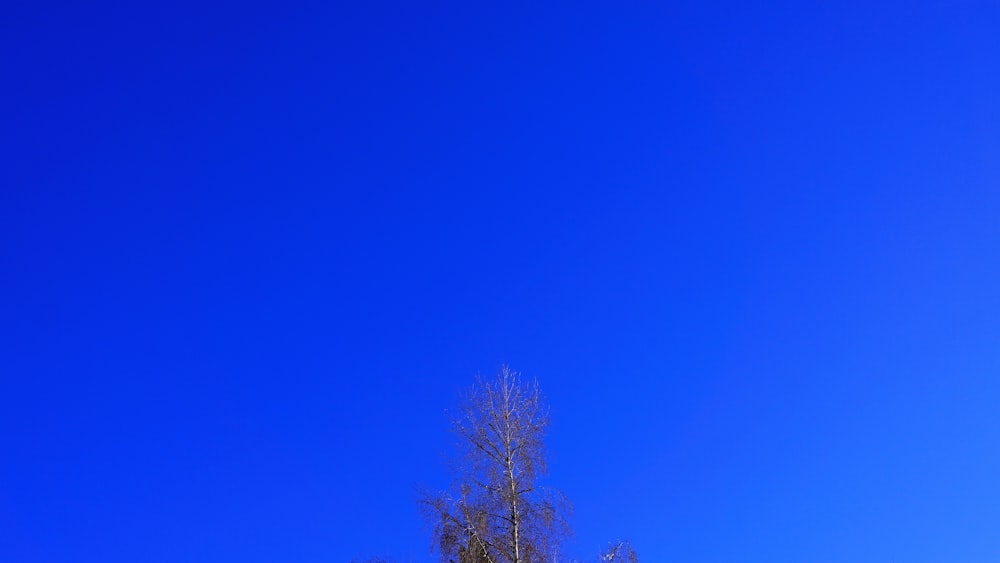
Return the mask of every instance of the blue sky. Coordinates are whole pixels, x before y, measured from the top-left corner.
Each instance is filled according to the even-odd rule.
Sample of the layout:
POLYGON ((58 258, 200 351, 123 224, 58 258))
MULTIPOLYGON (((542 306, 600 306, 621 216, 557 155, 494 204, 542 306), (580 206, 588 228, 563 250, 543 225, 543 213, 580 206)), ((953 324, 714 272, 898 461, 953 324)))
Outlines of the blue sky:
POLYGON ((988 2, 960 2, 438 4, 255 3, 29 4, 9 8, 1 23, 0 220, 0 559, 11 561, 340 561, 381 554, 412 563, 434 560, 415 501, 419 486, 447 486, 448 410, 478 372, 489 374, 504 362, 539 381, 551 404, 550 481, 574 500, 576 536, 566 552, 584 558, 615 537, 631 538, 644 561, 1000 561, 1000 168, 1000 10, 988 2))

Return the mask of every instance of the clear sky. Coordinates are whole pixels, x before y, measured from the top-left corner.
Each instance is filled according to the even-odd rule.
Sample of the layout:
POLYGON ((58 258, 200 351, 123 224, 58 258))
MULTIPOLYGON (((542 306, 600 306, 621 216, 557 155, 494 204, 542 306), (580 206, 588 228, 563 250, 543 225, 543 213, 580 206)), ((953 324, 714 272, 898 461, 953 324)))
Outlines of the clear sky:
POLYGON ((478 372, 490 374, 504 362, 538 380, 551 405, 550 479, 575 502, 573 556, 588 556, 612 538, 630 537, 645 562, 977 562, 1000 561, 1000 11, 995 2, 701 2, 437 3, 255 2, 17 3, 0 20, 0 561, 337 561, 384 553, 404 563, 430 563, 430 540, 415 503, 418 486, 447 486, 448 410, 478 372))

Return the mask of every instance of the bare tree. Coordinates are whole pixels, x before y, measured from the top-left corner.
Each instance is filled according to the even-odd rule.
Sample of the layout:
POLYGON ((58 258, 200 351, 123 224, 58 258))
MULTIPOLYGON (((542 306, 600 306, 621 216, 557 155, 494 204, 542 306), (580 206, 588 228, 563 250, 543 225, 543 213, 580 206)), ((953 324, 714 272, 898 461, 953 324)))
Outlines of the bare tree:
POLYGON ((638 563, 638 556, 634 550, 630 542, 619 540, 611 545, 600 554, 599 560, 603 563, 638 563))
POLYGON ((453 430, 459 438, 463 454, 457 467, 457 478, 450 492, 425 496, 422 500, 429 520, 434 526, 435 545, 445 563, 549 563, 556 560, 560 542, 571 533, 565 517, 571 506, 560 493, 539 486, 537 480, 547 472, 542 438, 548 425, 547 413, 535 381, 527 382, 505 365, 492 380, 478 378, 453 422, 453 430))

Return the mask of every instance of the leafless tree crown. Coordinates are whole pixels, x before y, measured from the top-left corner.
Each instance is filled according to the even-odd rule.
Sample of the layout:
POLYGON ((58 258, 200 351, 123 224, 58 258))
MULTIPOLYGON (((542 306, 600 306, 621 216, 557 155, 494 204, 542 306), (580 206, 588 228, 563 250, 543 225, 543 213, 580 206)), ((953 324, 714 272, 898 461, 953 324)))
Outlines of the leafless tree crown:
POLYGON ((546 473, 543 439, 548 423, 548 416, 535 381, 528 382, 504 365, 492 379, 478 378, 453 421, 453 430, 459 438, 462 452, 454 485, 450 492, 426 496, 423 500, 429 520, 433 523, 436 547, 445 563, 550 563, 557 558, 559 544, 570 532, 564 516, 571 509, 560 493, 538 486, 537 479, 546 473))
POLYGON ((613 543, 601 553, 599 559, 601 563, 638 563, 638 557, 630 542, 620 540, 613 543))

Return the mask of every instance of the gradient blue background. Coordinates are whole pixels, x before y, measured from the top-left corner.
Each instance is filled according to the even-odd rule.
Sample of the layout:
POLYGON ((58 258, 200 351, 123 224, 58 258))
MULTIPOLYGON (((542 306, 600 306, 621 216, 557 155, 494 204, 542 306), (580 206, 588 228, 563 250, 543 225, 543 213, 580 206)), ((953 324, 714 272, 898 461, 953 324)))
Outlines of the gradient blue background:
POLYGON ((645 561, 978 562, 1000 561, 1000 9, 992 2, 697 2, 679 3, 165 3, 7 5, 0 21, 0 331, 0 560, 9 561, 337 561, 382 554, 413 563, 433 561, 415 502, 418 486, 445 487, 450 447, 446 411, 478 371, 488 375, 503 362, 539 380, 551 403, 551 478, 577 505, 569 554, 584 558, 615 537, 631 538, 645 561))

